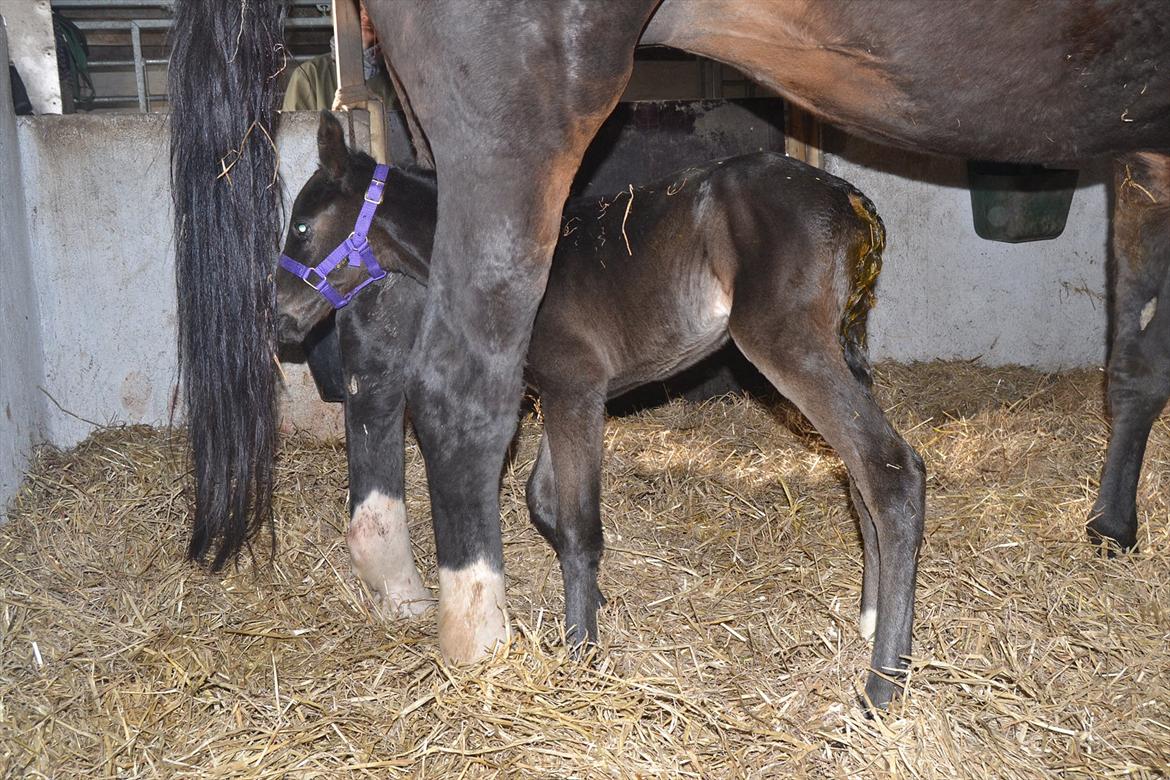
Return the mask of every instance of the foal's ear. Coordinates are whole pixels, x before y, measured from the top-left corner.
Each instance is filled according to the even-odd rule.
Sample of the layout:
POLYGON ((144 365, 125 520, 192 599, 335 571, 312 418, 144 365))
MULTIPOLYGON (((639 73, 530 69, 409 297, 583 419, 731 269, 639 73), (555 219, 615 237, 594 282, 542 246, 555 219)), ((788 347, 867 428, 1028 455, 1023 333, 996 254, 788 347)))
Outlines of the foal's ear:
POLYGON ((342 179, 346 173, 349 153, 345 142, 343 128, 339 121, 329 111, 321 111, 317 139, 320 166, 332 179, 342 179))

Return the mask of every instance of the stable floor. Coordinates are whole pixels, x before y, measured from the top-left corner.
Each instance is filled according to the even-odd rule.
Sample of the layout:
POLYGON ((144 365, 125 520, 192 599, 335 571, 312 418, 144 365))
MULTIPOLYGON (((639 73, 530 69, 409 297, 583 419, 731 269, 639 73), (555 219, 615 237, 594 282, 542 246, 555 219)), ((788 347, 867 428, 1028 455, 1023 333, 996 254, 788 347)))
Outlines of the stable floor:
MULTIPOLYGON (((174 433, 140 427, 102 430, 72 452, 43 452, 0 535, 0 776, 105 777, 948 777, 1154 777, 1170 773, 1170 417, 1156 424, 1141 488, 1141 552, 1112 561, 1098 557, 1083 535, 1106 438, 1099 371, 1054 375, 953 364, 878 367, 878 394, 895 424, 924 456, 929 471, 928 520, 919 581, 914 664, 908 695, 880 717, 867 718, 856 703, 870 649, 856 632, 862 553, 839 461, 786 406, 738 399, 669 406, 610 422, 606 438, 603 644, 591 659, 569 659, 557 640, 561 580, 554 557, 527 521, 522 491, 539 433, 535 420, 525 421, 502 494, 510 608, 515 640, 504 656, 469 669, 448 669, 438 659, 434 613, 398 623, 379 620, 350 571, 343 539, 346 492, 344 447, 291 436, 283 445, 278 470, 278 554, 213 577, 183 562, 187 511, 182 440, 174 433)), ((429 585, 436 584, 422 461, 412 443, 407 485, 416 552, 429 585)))

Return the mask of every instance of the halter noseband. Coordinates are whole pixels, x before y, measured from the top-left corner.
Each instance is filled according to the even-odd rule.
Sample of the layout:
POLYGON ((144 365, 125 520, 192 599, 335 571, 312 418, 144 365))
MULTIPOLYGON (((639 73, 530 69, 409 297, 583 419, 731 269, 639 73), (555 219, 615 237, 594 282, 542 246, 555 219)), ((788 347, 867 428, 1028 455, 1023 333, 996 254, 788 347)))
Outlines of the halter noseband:
POLYGON ((327 257, 316 266, 306 266, 282 253, 280 259, 280 266, 297 276, 319 293, 337 310, 347 305, 359 291, 369 284, 385 277, 387 273, 378 264, 367 238, 369 229, 377 208, 382 202, 384 189, 389 169, 389 165, 377 165, 369 186, 364 196, 364 201, 353 230, 347 238, 329 253, 327 257), (353 266, 364 266, 369 276, 343 297, 328 281, 326 276, 347 260, 353 266))

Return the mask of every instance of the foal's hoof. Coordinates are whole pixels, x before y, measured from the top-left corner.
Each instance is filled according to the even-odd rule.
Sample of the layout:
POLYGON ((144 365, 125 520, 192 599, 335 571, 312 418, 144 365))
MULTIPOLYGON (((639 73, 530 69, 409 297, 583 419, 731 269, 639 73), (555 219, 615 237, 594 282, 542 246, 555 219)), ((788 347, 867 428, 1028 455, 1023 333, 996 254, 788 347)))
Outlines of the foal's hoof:
POLYGON ((870 671, 865 688, 865 699, 863 703, 867 711, 885 711, 892 699, 903 691, 902 685, 885 676, 870 671))
POLYGON ((867 608, 862 611, 859 621, 859 632, 862 638, 868 641, 873 641, 876 631, 877 614, 875 609, 871 608, 867 608))
POLYGON ((1091 542, 1099 546, 1108 558, 1116 557, 1120 553, 1128 553, 1137 550, 1137 521, 1135 512, 1133 517, 1127 522, 1118 520, 1106 513, 1094 514, 1086 525, 1086 531, 1091 542))

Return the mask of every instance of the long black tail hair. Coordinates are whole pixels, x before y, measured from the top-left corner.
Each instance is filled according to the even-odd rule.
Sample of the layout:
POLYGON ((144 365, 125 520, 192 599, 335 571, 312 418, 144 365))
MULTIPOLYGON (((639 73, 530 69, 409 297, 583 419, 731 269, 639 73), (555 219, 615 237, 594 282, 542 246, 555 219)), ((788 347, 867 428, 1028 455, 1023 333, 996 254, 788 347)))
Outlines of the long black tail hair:
POLYGON ((282 0, 177 0, 175 12, 169 75, 172 180, 179 324, 178 347, 194 474, 194 517, 188 557, 203 562, 211 552, 210 568, 214 571, 236 557, 265 525, 271 530, 273 466, 275 448, 274 291, 272 277, 280 212, 275 129, 279 76, 286 60, 282 39, 285 8, 282 0))

